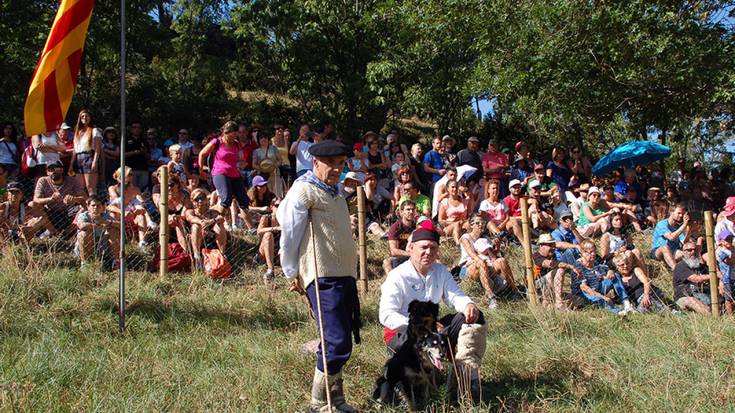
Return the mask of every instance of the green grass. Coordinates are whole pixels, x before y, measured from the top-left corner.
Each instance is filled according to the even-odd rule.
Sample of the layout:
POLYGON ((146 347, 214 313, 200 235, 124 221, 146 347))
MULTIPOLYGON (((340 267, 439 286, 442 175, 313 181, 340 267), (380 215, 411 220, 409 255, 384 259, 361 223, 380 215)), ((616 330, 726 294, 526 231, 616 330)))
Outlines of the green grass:
MULTIPOLYGON (((59 247, 56 261, 36 244, 37 254, 29 256, 22 247, 4 248, 0 262, 0 411, 46 412, 51 411, 226 411, 281 412, 304 411, 316 356, 302 352, 302 344, 318 337, 304 299, 287 291, 282 280, 275 292, 259 284, 263 267, 254 268, 244 259, 238 265, 238 277, 231 281, 211 281, 201 274, 171 276, 161 281, 156 274, 134 272, 129 275, 127 332, 118 334, 116 308, 117 281, 116 274, 100 272, 94 267, 76 270, 67 249, 59 247)), ((491 328, 483 367, 484 395, 491 411, 565 412, 600 411, 706 412, 735 410, 735 380, 732 372, 735 331, 731 317, 718 320, 691 315, 633 315, 622 319, 597 309, 565 314, 529 310, 524 303, 512 303, 486 315, 491 328)), ((380 280, 376 275, 362 299, 365 328, 346 371, 346 387, 350 401, 369 410, 367 398, 387 356, 377 315, 380 280)), ((370 270, 377 275, 385 247, 378 241, 370 241, 370 270)), ((430 411, 460 411, 438 396, 430 411)), ((670 292, 670 279, 658 266, 656 283, 670 292)), ((520 280, 520 251, 511 251, 509 258, 520 280)), ((238 243, 242 256, 251 256, 252 237, 238 243)), ((464 286, 477 299, 482 295, 480 287, 464 286)))

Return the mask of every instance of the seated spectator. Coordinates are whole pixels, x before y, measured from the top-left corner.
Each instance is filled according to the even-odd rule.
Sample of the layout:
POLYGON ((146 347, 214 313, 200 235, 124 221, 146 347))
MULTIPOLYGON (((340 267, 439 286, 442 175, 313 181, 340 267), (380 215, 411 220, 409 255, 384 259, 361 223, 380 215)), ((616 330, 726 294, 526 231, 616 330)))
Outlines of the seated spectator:
MULTIPOLYGON (((668 218, 661 221, 656 224, 652 237, 652 248, 650 255, 653 259, 664 262, 673 270, 677 263, 682 257, 682 251, 679 250, 681 245, 690 238, 690 216, 683 204, 679 204, 672 209, 668 218)), ((701 243, 697 241, 698 249, 698 254, 701 250, 701 243)))
MULTIPOLYGON (((132 168, 126 166, 125 171, 125 188, 124 199, 126 204, 124 208, 121 207, 121 200, 119 192, 119 185, 112 185, 108 187, 108 193, 110 202, 106 209, 119 223, 121 219, 123 208, 125 212, 124 223, 126 232, 126 236, 132 238, 137 235, 138 245, 142 248, 147 245, 146 234, 148 228, 151 221, 149 216, 144 206, 144 202, 140 189, 133 184, 132 168)), ((119 167, 112 176, 118 183, 122 182, 121 171, 119 167)))
POLYGON ((662 199, 658 199, 652 203, 646 211, 646 224, 650 227, 655 227, 656 224, 662 220, 667 219, 669 215, 669 205, 667 200, 662 199))
POLYGON ((621 279, 627 294, 631 301, 636 307, 636 311, 643 313, 651 311, 661 312, 669 310, 664 301, 664 293, 657 287, 653 285, 651 281, 642 269, 638 267, 633 267, 629 258, 623 253, 619 253, 614 256, 612 260, 616 273, 621 279))
POLYGON ((583 203, 577 223, 580 233, 585 237, 593 237, 598 236, 607 231, 609 226, 608 217, 614 213, 619 211, 615 209, 610 210, 605 202, 601 198, 601 194, 598 188, 593 186, 589 188, 588 195, 588 201, 583 203))
POLYGON ((412 183, 416 184, 416 180, 412 171, 410 167, 403 167, 398 170, 396 174, 396 178, 393 183, 394 187, 393 192, 393 196, 391 204, 391 213, 396 210, 397 204, 401 197, 401 192, 403 184, 408 183, 412 183))
POLYGON ((706 266, 697 252, 697 246, 695 242, 691 240, 685 240, 681 248, 682 254, 681 260, 674 266, 672 279, 674 294, 674 300, 679 308, 684 311, 693 311, 700 314, 709 314, 711 301, 708 285, 709 286, 710 277, 706 266))
POLYGON ((534 178, 534 173, 526 158, 520 157, 516 157, 511 167, 510 172, 510 180, 517 180, 521 183, 522 187, 526 187, 529 181, 534 178))
POLYGON ((465 231, 469 229, 468 219, 469 215, 469 211, 467 201, 460 196, 457 181, 449 181, 446 186, 447 188, 447 197, 440 202, 439 207, 438 221, 441 224, 445 234, 452 237, 458 245, 459 243, 459 238, 465 231))
POLYGON ((575 273, 579 276, 579 270, 573 265, 569 263, 558 261, 556 253, 556 247, 560 242, 554 240, 550 234, 541 234, 537 242, 538 246, 538 250, 533 253, 534 273, 536 280, 536 288, 541 290, 542 303, 544 307, 551 307, 552 305, 558 310, 565 310, 566 306, 562 296, 562 292, 565 272, 570 271, 575 273))
POLYGON ((624 315, 634 310, 630 302, 621 278, 617 275, 604 264, 597 264, 597 256, 594 242, 585 239, 581 244, 581 257, 575 264, 579 275, 573 276, 571 288, 575 306, 586 305, 590 304, 600 306, 611 312, 624 315), (613 299, 607 295, 610 290, 614 290, 617 297, 624 304, 622 310, 615 306, 613 299))
POLYGON ((261 258, 266 261, 267 269, 263 276, 263 280, 266 285, 271 285, 274 281, 274 265, 277 252, 276 246, 280 245, 280 236, 281 228, 276 216, 276 212, 280 204, 280 200, 277 198, 271 199, 270 214, 265 214, 261 215, 258 227, 257 232, 260 237, 258 252, 261 258))
POLYGON ((647 274, 647 267, 641 251, 632 243, 632 231, 626 228, 624 228, 622 214, 616 213, 610 217, 611 226, 610 230, 602 235, 600 242, 600 254, 602 259, 610 262, 615 255, 623 255, 628 259, 628 263, 631 269, 637 268, 647 274))
POLYGON ((573 215, 574 221, 577 222, 581 214, 581 209, 583 204, 588 201, 588 191, 590 187, 588 183, 583 183, 576 188, 575 193, 576 195, 574 199, 569 201, 570 203, 569 205, 573 215))
POLYGON ((726 230, 730 231, 731 233, 735 234, 735 197, 728 197, 722 210, 717 217, 717 223, 715 227, 714 233, 718 234, 726 230))
POLYGON ((491 234, 496 235, 507 230, 506 226, 509 220, 508 211, 507 207, 503 202, 499 200, 500 190, 500 183, 497 179, 492 179, 487 182, 484 192, 486 197, 479 205, 479 212, 483 219, 487 221, 487 229, 491 234))
MULTIPOLYGON (((168 211, 169 239, 168 243, 174 243, 178 242, 182 247, 188 245, 188 239, 185 224, 184 212, 188 209, 193 208, 189 194, 182 189, 179 180, 170 180, 168 183, 168 199, 166 204, 168 211)), ((160 203, 155 206, 160 209, 160 203)), ((217 205, 213 201, 211 205, 217 205)), ((154 194, 156 190, 154 186, 154 194)))
MULTIPOLYGON (((638 231, 642 230, 639 223, 640 216, 642 212, 637 199, 638 192, 636 190, 635 195, 628 194, 626 191, 626 197, 620 200, 617 199, 612 186, 608 184, 604 184, 602 189, 603 193, 601 197, 601 202, 605 204, 608 210, 617 209, 623 214, 624 224, 626 225, 631 224, 638 231)), ((630 191, 634 191, 632 186, 630 191)))
POLYGON ((411 200, 416 205, 418 213, 423 215, 429 218, 432 216, 431 211, 431 200, 425 195, 419 193, 414 183, 405 183, 402 188, 402 196, 398 204, 399 208, 402 202, 406 200, 411 200))
POLYGON ((447 336, 451 347, 457 376, 469 378, 469 388, 474 396, 479 397, 480 390, 479 371, 486 346, 488 326, 483 315, 472 301, 459 287, 446 267, 438 262, 440 236, 432 227, 430 221, 424 221, 427 225, 418 228, 413 234, 408 249, 410 256, 408 260, 391 271, 382 285, 379 309, 379 319, 384 328, 384 342, 394 351, 406 341, 409 318, 408 307, 413 300, 430 301, 437 304, 442 300, 458 313, 442 316, 436 327, 447 336))
POLYGON ((252 213, 265 214, 270 213, 272 200, 277 196, 267 187, 268 181, 259 175, 256 175, 252 180, 252 186, 248 192, 248 197, 250 201, 248 210, 252 213))
POLYGON ((57 161, 47 165, 47 176, 39 178, 35 187, 33 201, 29 204, 29 208, 42 207, 56 230, 71 236, 75 229, 73 225, 74 219, 87 198, 84 188, 77 178, 65 176, 62 161, 57 161))
POLYGON ((224 218, 216 209, 212 208, 209 202, 209 191, 200 188, 193 191, 191 197, 193 204, 193 208, 184 209, 183 219, 191 226, 191 232, 189 238, 195 266, 199 270, 204 271, 202 256, 201 252, 203 248, 212 249, 218 249, 224 254, 227 241, 227 234, 224 227, 224 218))
POLYGON ((78 230, 76 240, 75 249, 75 253, 80 259, 82 267, 86 265, 89 259, 93 257, 96 253, 113 261, 113 268, 119 268, 119 242, 115 237, 119 232, 119 221, 115 220, 105 209, 105 204, 98 196, 92 195, 86 201, 87 209, 81 212, 77 215, 75 223, 78 230))
POLYGON ((479 281, 485 291, 485 296, 489 309, 497 308, 497 296, 516 295, 518 291, 515 283, 515 279, 511 269, 505 258, 499 256, 499 243, 497 239, 493 244, 482 236, 486 223, 479 215, 473 215, 471 222, 470 231, 462 236, 459 243, 460 249, 460 279, 468 278, 473 281, 479 281))
POLYGON ((566 211, 561 214, 558 228, 551 233, 551 237, 555 240, 555 255, 557 261, 569 264, 573 264, 576 260, 580 258, 580 242, 585 239, 579 232, 574 222, 570 211, 566 211))
POLYGON ((572 176, 572 171, 568 168, 566 158, 566 149, 559 147, 555 147, 552 151, 552 156, 546 167, 546 174, 556 185, 561 196, 564 197, 572 176))
POLYGON ((555 218, 554 220, 553 205, 548 202, 550 198, 541 196, 541 185, 537 179, 528 184, 530 189, 528 201, 529 201, 529 207, 528 211, 531 222, 531 226, 535 234, 552 231, 557 227, 555 218))
POLYGON ((417 213, 416 206, 411 200, 405 200, 399 209, 399 219, 390 226, 388 233, 389 258, 386 258, 383 262, 383 268, 386 274, 401 264, 408 260, 410 254, 407 250, 407 247, 410 235, 414 230, 416 225, 417 213))
POLYGON ((627 193, 629 189, 633 188, 638 195, 643 193, 641 185, 638 181, 635 169, 626 169, 624 173, 624 178, 616 182, 614 189, 614 194, 616 199, 610 201, 621 201, 626 198, 627 193))
POLYGON ((541 184, 540 195, 542 197, 551 197, 552 193, 559 190, 555 182, 551 178, 546 175, 546 169, 543 164, 535 164, 533 171, 534 175, 528 182, 526 189, 530 193, 531 189, 531 185, 533 182, 537 182, 541 184))
MULTIPOLYGON (((442 201, 448 196, 447 189, 447 185, 449 181, 457 181, 457 172, 456 168, 452 167, 448 167, 444 176, 438 181, 434 185, 432 196, 437 206, 442 201)), ((438 209, 437 207, 432 209, 438 209)), ((432 203, 432 207, 434 206, 432 203)))
POLYGON ((725 301, 725 310, 727 314, 733 314, 734 304, 735 299, 733 295, 733 285, 735 282, 733 271, 735 268, 735 258, 733 255, 733 233, 727 230, 725 230, 717 234, 717 241, 718 245, 715 252, 718 266, 718 270, 720 278, 720 291, 725 301))
POLYGON ((507 206, 508 221, 506 225, 506 228, 510 227, 517 240, 523 240, 523 235, 521 221, 521 217, 520 200, 522 196, 521 193, 522 188, 521 186, 521 182, 517 180, 511 180, 509 186, 510 194, 503 199, 503 203, 507 206))
POLYGON ((16 182, 10 182, 7 186, 6 201, 0 204, 0 228, 2 228, 1 239, 14 242, 21 240, 28 242, 34 237, 44 228, 44 232, 39 236, 43 238, 53 235, 56 231, 43 210, 40 207, 33 211, 23 203, 24 194, 20 184, 16 182))
POLYGON ((369 166, 369 161, 367 160, 363 151, 363 144, 359 142, 353 145, 353 156, 348 160, 347 165, 349 170, 355 172, 360 172, 364 174, 368 172, 369 166))

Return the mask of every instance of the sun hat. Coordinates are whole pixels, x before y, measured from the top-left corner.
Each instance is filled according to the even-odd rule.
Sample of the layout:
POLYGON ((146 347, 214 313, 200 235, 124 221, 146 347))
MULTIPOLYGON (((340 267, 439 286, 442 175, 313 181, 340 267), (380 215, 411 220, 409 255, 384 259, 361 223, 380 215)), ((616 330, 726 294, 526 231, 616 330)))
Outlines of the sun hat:
POLYGON ((554 240, 550 234, 546 233, 540 235, 537 241, 538 246, 539 245, 546 244, 555 244, 556 241, 554 240))

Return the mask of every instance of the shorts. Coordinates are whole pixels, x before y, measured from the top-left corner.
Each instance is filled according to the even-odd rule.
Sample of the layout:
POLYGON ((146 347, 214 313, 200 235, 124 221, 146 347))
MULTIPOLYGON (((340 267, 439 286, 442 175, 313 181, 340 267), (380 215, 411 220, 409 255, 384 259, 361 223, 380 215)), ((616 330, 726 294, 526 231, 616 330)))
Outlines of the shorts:
POLYGON ((76 154, 76 160, 74 170, 76 173, 87 174, 91 174, 93 165, 94 157, 94 150, 89 152, 81 152, 76 154))
POLYGON ((706 294, 702 293, 694 293, 690 296, 683 296, 676 300, 676 304, 681 310, 685 310, 685 302, 690 298, 694 298, 698 300, 707 306, 711 306, 711 301, 710 297, 706 294))
POLYGON ((82 208, 78 205, 68 207, 64 206, 63 208, 59 209, 46 209, 47 214, 50 221, 56 230, 60 231, 64 231, 69 229, 73 226, 74 220, 77 214, 82 208))
POLYGON ((649 253, 649 258, 651 258, 653 260, 657 260, 656 255, 656 249, 652 249, 649 253))

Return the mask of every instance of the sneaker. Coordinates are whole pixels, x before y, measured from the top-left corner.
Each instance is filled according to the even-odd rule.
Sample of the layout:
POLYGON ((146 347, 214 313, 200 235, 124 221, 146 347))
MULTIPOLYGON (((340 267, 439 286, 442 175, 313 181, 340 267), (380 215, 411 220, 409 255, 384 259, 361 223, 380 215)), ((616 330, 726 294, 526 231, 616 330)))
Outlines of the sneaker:
POLYGON ((272 283, 274 279, 274 270, 269 268, 264 274, 263 276, 263 280, 264 284, 268 285, 272 283))
POLYGON ((48 229, 46 230, 40 234, 38 236, 39 239, 47 239, 51 237, 52 235, 48 229))
POLYGON ((492 310, 497 309, 498 305, 497 300, 493 295, 493 297, 489 297, 487 300, 487 305, 489 310, 492 310))

